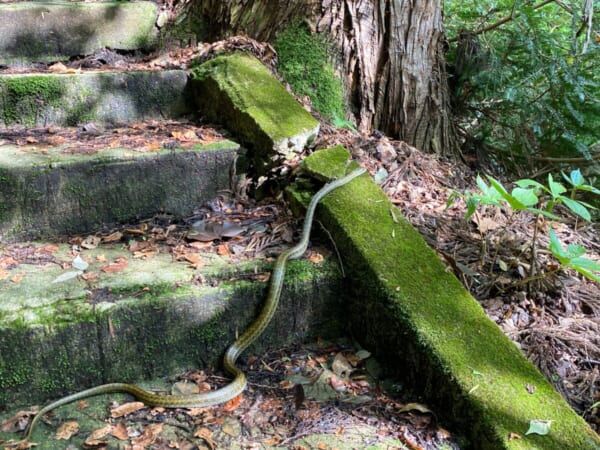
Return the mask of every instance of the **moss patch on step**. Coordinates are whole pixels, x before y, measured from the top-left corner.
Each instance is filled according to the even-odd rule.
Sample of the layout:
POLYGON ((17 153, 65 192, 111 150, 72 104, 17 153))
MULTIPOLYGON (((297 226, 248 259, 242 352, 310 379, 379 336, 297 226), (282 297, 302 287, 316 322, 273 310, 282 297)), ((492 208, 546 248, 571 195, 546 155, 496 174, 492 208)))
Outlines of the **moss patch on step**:
MULTIPOLYGON (((375 351, 377 358, 391 365, 398 375, 424 393, 427 400, 451 423, 464 432, 478 449, 599 449, 600 439, 501 331, 498 326, 487 318, 483 310, 426 244, 422 237, 405 219, 368 175, 364 175, 328 195, 318 208, 319 218, 334 237, 355 292, 354 301, 348 305, 354 336, 361 336, 361 344, 375 351), (550 432, 547 436, 525 434, 532 419, 552 420, 550 432), (527 393, 527 384, 537 387, 533 394, 527 393), (519 434, 521 439, 510 439, 511 433, 519 434)), ((305 171, 322 179, 345 173, 347 164, 340 162, 343 149, 317 151, 303 162, 305 171)))
MULTIPOLYGON (((237 331, 246 329, 256 317, 263 303, 267 286, 264 282, 234 281, 247 278, 258 270, 271 270, 262 260, 235 266, 224 261, 201 268, 201 273, 211 273, 211 286, 199 286, 193 281, 199 273, 184 263, 172 261, 170 255, 160 254, 144 260, 129 258, 127 266, 117 273, 103 273, 99 267, 120 256, 127 257, 128 252, 115 245, 104 245, 97 249, 84 251, 82 255, 90 264, 87 273, 97 273, 89 282, 77 277, 53 284, 55 279, 69 270, 60 266, 73 258, 66 245, 55 251, 56 263, 43 265, 23 264, 9 272, 9 277, 0 281, 0 409, 12 404, 32 404, 109 381, 134 381, 179 373, 189 369, 220 366, 224 349, 234 341, 237 331), (18 283, 9 280, 18 274, 22 277, 18 283)), ((289 262, 280 306, 270 326, 249 351, 254 353, 320 336, 327 338, 339 335, 338 321, 330 319, 341 316, 341 279, 336 260, 328 259, 318 265, 304 260, 289 262)))
POLYGON ((72 74, 8 74, 0 75, 0 125, 49 126, 73 126, 92 121, 99 123, 112 123, 122 121, 131 121, 154 118, 177 117, 192 111, 186 89, 188 81, 187 73, 179 70, 157 72, 132 71, 125 73, 112 72, 72 74))
POLYGON ((194 89, 196 102, 201 112, 209 120, 225 124, 241 143, 253 151, 257 171, 265 173, 265 167, 273 164, 273 159, 290 156, 300 151, 314 140, 319 128, 319 124, 286 90, 254 56, 237 52, 215 58, 198 66, 192 70, 192 85, 194 89))

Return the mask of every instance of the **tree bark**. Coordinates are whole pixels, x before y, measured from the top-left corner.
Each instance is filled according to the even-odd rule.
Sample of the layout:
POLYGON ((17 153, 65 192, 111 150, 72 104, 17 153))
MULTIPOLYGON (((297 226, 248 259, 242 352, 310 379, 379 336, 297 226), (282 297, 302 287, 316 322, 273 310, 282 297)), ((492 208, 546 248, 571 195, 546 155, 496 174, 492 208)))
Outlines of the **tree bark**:
POLYGON ((418 2, 402 0, 200 0, 196 8, 207 28, 206 40, 215 40, 242 33, 255 39, 269 41, 290 22, 301 19, 313 24, 316 31, 328 35, 339 48, 338 70, 345 80, 348 103, 360 131, 367 133, 377 129, 392 137, 400 139, 422 150, 448 156, 457 155, 458 147, 455 129, 451 120, 449 94, 445 65, 441 0, 425 0, 418 2))

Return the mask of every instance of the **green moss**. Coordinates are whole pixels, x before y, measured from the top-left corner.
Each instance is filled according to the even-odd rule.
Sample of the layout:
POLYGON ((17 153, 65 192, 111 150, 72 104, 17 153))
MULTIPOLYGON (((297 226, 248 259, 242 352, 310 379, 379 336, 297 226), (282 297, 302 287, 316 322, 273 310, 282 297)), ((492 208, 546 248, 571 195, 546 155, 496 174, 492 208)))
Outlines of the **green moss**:
POLYGON ((262 153, 271 151, 277 142, 318 129, 318 123, 286 90, 257 59, 250 55, 238 52, 231 54, 217 57, 193 69, 192 74, 196 100, 201 110, 209 120, 227 124, 232 132, 245 144, 262 153))
POLYGON ((279 64, 278 69, 285 81, 289 83, 296 94, 302 96, 306 95, 310 98, 315 109, 329 119, 336 117, 345 117, 345 106, 342 80, 335 75, 332 62, 333 46, 321 36, 313 33, 304 25, 300 23, 294 23, 283 32, 278 34, 274 44, 278 57, 279 64))
POLYGON ((33 126, 38 122, 38 115, 42 108, 50 106, 58 106, 65 91, 65 87, 62 82, 53 76, 41 75, 4 77, 0 81, 0 96, 1 100, 0 118, 5 124, 16 123, 33 126))
MULTIPOLYGON (((364 175, 334 191, 323 200, 319 210, 320 218, 334 237, 358 300, 348 305, 354 333, 365 347, 375 349, 379 359, 387 361, 412 384, 424 393, 429 402, 437 406, 445 418, 468 435, 478 449, 529 449, 598 448, 600 440, 515 346, 485 314, 482 309, 444 265, 414 228, 404 219, 369 176, 364 175), (553 420, 550 436, 524 435, 531 419, 553 420), (528 394, 524 387, 528 384, 537 386, 536 394, 528 394), (524 437, 518 440, 508 440, 511 431, 524 437)), ((340 149, 316 152, 304 161, 309 170, 322 176, 344 172, 346 164, 340 164, 340 149), (338 167, 327 167, 327 157, 330 153, 330 165, 338 167)))

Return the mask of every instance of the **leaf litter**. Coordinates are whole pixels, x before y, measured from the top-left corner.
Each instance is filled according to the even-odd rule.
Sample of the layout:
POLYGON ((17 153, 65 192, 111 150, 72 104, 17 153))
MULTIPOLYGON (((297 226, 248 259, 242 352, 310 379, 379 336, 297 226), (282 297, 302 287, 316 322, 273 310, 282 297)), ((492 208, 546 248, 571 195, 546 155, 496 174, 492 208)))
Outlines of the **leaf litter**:
MULTIPOLYGON (((308 448, 302 439, 312 435, 330 435, 347 438, 354 448, 381 445, 385 448, 436 449, 443 445, 449 449, 458 448, 458 438, 442 427, 433 411, 425 405, 411 401, 395 381, 378 378, 372 374, 366 361, 374 359, 370 354, 344 341, 331 342, 319 341, 315 343, 281 349, 244 358, 240 365, 248 377, 248 388, 244 393, 226 404, 208 408, 189 408, 173 409, 146 407, 142 402, 128 401, 99 409, 100 413, 88 412, 87 401, 77 407, 78 413, 66 407, 51 414, 50 427, 55 429, 53 439, 64 439, 83 448, 107 448, 200 449, 261 448, 276 446, 283 448, 308 448), (81 430, 76 414, 97 414, 95 429, 81 430)), ((185 373, 176 384, 200 387, 207 382, 218 387, 228 383, 227 378, 198 371, 185 373)), ((32 412, 20 412, 0 426, 3 431, 17 432, 24 429, 32 412)), ((107 404, 106 396, 88 400, 107 404)), ((320 448, 333 449, 323 441, 320 448)))

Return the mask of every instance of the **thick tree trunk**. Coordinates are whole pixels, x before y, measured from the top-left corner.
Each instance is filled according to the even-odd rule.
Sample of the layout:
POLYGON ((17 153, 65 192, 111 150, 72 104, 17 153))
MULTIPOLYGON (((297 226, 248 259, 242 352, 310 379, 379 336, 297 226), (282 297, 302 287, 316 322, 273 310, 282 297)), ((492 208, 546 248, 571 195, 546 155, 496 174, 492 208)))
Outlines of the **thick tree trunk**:
POLYGON ((218 39, 242 33, 258 40, 272 40, 290 21, 302 19, 314 24, 316 31, 329 35, 338 46, 341 53, 338 62, 339 71, 345 78, 350 109, 356 118, 360 130, 367 133, 376 129, 426 151, 446 155, 455 155, 458 149, 456 135, 451 119, 443 47, 442 10, 440 0, 425 0, 418 2, 402 0, 199 0, 197 11, 208 25, 206 39, 218 39))

